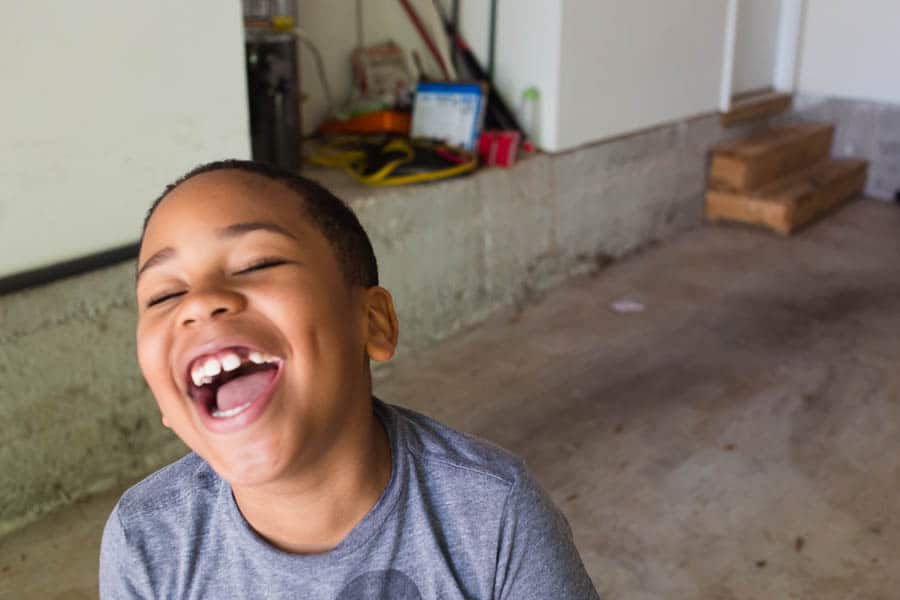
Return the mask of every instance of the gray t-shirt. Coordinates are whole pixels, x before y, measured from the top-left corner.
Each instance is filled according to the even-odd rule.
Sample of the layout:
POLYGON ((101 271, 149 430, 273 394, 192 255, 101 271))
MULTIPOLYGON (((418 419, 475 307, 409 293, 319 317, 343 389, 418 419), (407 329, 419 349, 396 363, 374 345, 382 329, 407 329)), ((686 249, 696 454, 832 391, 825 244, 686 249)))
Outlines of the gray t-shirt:
POLYGON ((191 454, 145 479, 123 495, 107 522, 103 535, 100 564, 100 598, 239 599, 410 600, 429 599, 581 600, 598 598, 574 545, 567 521, 514 456, 488 443, 454 431, 422 415, 375 400, 375 410, 389 434, 392 452, 392 471, 389 482, 379 501, 336 548, 324 554, 296 555, 280 551, 259 537, 241 516, 228 485, 197 455, 191 454))

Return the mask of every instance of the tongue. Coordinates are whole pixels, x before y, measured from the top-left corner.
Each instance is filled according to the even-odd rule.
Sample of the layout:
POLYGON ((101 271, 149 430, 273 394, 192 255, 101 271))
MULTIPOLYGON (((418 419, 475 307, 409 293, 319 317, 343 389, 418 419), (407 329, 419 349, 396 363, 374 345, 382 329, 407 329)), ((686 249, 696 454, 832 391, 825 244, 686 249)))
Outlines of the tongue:
POLYGON ((218 388, 216 399, 217 408, 221 411, 228 410, 256 400, 266 388, 276 374, 276 370, 271 369, 261 371, 238 377, 227 382, 218 388))

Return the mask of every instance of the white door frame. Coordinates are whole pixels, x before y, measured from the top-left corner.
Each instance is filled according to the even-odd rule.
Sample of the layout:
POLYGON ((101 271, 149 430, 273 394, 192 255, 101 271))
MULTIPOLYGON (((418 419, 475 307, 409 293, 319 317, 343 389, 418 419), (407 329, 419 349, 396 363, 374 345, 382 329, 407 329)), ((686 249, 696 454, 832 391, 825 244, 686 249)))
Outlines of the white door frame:
MULTIPOLYGON (((780 92, 791 93, 795 90, 798 67, 798 58, 800 49, 805 5, 805 0, 781 0, 777 38, 777 46, 773 77, 773 87, 780 92)), ((718 106, 720 112, 728 112, 731 106, 736 37, 738 22, 738 0, 727 0, 722 68, 718 106)))
POLYGON ((805 10, 805 0, 781 0, 781 7, 777 43, 778 45, 776 55, 773 80, 776 91, 791 93, 795 91, 797 82, 798 67, 805 10))
POLYGON ((724 113, 729 111, 731 103, 736 37, 738 10, 738 0, 727 0, 725 26, 725 33, 723 50, 722 71, 720 82, 719 111, 724 113))

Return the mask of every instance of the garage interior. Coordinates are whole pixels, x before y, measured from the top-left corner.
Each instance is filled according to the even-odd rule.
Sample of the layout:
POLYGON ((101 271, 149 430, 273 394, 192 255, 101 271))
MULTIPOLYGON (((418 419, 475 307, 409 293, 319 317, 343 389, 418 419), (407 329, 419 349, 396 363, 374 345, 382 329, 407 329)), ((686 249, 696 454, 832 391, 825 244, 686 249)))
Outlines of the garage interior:
MULTIPOLYGON (((894 323, 900 324, 900 82, 889 73, 900 39, 900 9, 885 0, 856 2, 785 0, 705 2, 533 1, 480 2, 411 2, 444 53, 440 11, 458 12, 456 22, 535 149, 506 167, 484 165, 469 175, 396 188, 364 186, 340 170, 304 163, 300 170, 347 201, 370 232, 386 287, 395 295, 402 330, 399 356, 374 370, 375 395, 497 443, 522 457, 569 519, 579 551, 602 598, 893 598, 900 581, 897 553, 900 535, 894 496, 900 474, 900 416, 894 323)), ((57 35, 28 40, 20 31, 37 16, 34 6, 12 8, 5 45, 26 49, 0 155, 11 168, 0 175, 12 195, 0 201, 0 235, 7 258, 0 272, 0 598, 94 598, 101 527, 122 491, 187 450, 160 422, 134 358, 133 240, 152 197, 175 175, 206 159, 252 155, 243 40, 247 3, 202 1, 187 7, 173 1, 140 9, 141 34, 111 33, 121 5, 99 1, 60 10, 46 25, 57 35), (59 68, 67 51, 95 60, 63 78, 86 77, 115 97, 90 105, 96 90, 34 100, 40 66, 59 68), (192 100, 152 107, 138 84, 109 75, 132 66, 156 88, 164 81, 192 100), (184 74, 197 66, 178 53, 198 45, 199 61, 217 63, 196 80, 184 74), (105 33, 104 45, 73 40, 88 27, 105 33), (143 129, 159 131, 136 148, 121 145, 143 129), (12 113, 40 117, 39 135, 12 113), (96 127, 96 143, 77 127, 96 127)), ((423 71, 441 79, 437 64, 396 0, 336 3, 300 0, 289 10, 322 59, 322 77, 313 50, 300 47, 297 150, 309 155, 330 105, 352 87, 348 56, 353 48, 390 39, 418 54, 423 71)))

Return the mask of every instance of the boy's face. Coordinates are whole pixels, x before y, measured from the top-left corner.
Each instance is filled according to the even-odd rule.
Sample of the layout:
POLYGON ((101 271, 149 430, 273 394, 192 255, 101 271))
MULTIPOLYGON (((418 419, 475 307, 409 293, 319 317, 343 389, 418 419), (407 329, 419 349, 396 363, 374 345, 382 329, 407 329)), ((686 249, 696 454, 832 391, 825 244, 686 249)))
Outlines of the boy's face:
POLYGON ((169 194, 156 210, 147 227, 139 256, 137 349, 141 369, 159 405, 164 420, 190 448, 205 458, 231 484, 253 485, 277 480, 316 462, 330 448, 364 426, 360 421, 371 417, 367 354, 380 360, 389 357, 396 342, 396 322, 387 292, 378 287, 368 290, 347 286, 332 249, 322 234, 306 220, 297 197, 283 185, 257 175, 234 171, 219 171, 196 176, 169 194))

